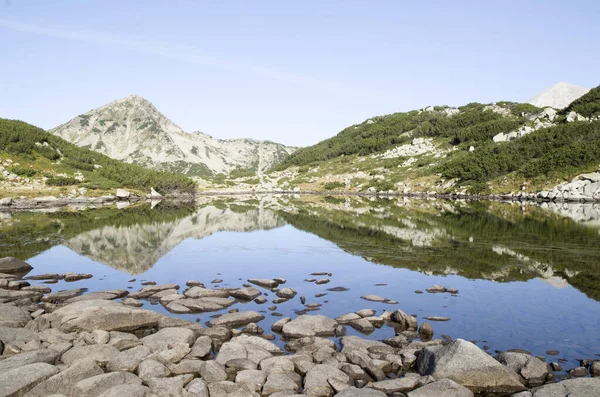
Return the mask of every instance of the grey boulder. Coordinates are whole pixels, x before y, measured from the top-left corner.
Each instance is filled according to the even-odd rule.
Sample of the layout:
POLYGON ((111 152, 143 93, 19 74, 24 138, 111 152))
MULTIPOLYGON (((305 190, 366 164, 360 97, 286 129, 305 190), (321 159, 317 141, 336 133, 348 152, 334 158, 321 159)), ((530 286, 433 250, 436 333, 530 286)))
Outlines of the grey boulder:
POLYGON ((23 396, 28 391, 40 383, 54 375, 60 371, 55 366, 45 363, 36 363, 5 371, 0 372, 0 396, 13 397, 23 396))
POLYGON ((462 339, 457 340, 445 346, 440 345, 427 347, 420 354, 417 361, 417 370, 422 375, 431 375, 437 379, 448 378, 468 388, 476 393, 483 392, 512 393, 524 390, 524 386, 520 381, 519 376, 511 369, 504 366, 484 352, 475 345, 462 339))
POLYGON ((334 320, 328 317, 321 315, 302 315, 285 324, 282 329, 283 335, 288 338, 298 338, 316 336, 331 336, 335 335, 335 330, 338 323, 334 320))
POLYGON ((539 386, 545 383, 546 377, 550 371, 547 364, 537 358, 524 353, 514 352, 506 352, 496 355, 496 360, 510 368, 517 373, 528 386, 539 386))

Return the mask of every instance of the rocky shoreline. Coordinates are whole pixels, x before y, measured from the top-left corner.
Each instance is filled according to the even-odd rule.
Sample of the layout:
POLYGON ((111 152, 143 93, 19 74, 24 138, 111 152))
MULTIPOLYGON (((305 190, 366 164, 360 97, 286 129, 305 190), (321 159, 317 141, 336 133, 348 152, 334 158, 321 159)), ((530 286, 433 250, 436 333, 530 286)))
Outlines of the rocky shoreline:
MULTIPOLYGON (((182 293, 179 285, 144 282, 140 291, 116 290, 87 292, 85 287, 52 292, 51 285, 61 280, 71 282, 94 277, 90 274, 35 274, 27 263, 14 258, 2 258, 0 262, 0 396, 190 396, 271 396, 306 395, 314 397, 439 396, 512 395, 521 397, 564 396, 598 396, 600 390, 600 360, 581 360, 581 366, 567 371, 569 379, 557 380, 555 372, 561 370, 559 363, 546 363, 540 358, 521 351, 500 352, 494 357, 466 340, 434 339, 433 327, 398 309, 378 313, 370 308, 332 318, 313 313, 319 305, 307 303, 294 289, 285 287, 285 279, 250 279, 238 288, 220 288, 207 286, 191 279, 182 293), (272 325, 270 333, 262 329, 263 311, 243 311, 243 303, 253 301, 266 304, 270 298, 274 305, 298 298, 306 308, 294 318, 282 317, 272 325), (145 302, 161 305, 171 313, 201 313, 225 311, 222 315, 215 315, 204 325, 141 308, 145 302), (389 327, 390 337, 380 341, 346 335, 346 326, 367 334, 372 328, 389 327), (272 342, 277 338, 286 343, 283 348, 272 342)), ((434 285, 429 292, 457 294, 456 290, 434 285)), ((368 295, 363 300, 398 304, 381 297, 368 295)), ((325 273, 315 275, 314 283, 325 283, 329 274, 325 273)))
POLYGON ((132 196, 124 199, 111 195, 96 197, 66 197, 44 196, 33 198, 22 198, 14 199, 9 197, 0 199, 0 211, 48 209, 72 206, 77 207, 97 207, 116 204, 123 207, 132 204, 144 201, 152 205, 164 200, 179 202, 192 202, 196 197, 215 196, 262 195, 302 195, 335 196, 386 197, 400 197, 426 199, 464 200, 485 200, 507 202, 524 202, 556 204, 565 203, 600 203, 600 198, 580 196, 563 196, 551 198, 542 194, 518 194, 496 195, 466 194, 420 193, 372 192, 322 191, 294 191, 290 190, 266 191, 215 191, 199 192, 193 194, 163 196, 155 198, 132 196))

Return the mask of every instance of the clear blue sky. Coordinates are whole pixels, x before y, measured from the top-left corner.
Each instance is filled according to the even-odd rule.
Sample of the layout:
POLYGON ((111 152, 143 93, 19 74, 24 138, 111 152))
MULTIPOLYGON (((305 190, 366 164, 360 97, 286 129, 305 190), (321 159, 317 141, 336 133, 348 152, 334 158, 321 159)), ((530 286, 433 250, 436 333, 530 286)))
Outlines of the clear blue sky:
POLYGON ((472 101, 487 102, 503 100, 523 101, 559 81, 590 87, 600 84, 600 0, 411 1, 391 0, 253 1, 0 0, 0 117, 21 119, 49 129, 93 108, 133 93, 143 96, 186 131, 202 131, 219 138, 248 137, 271 140, 293 145, 309 145, 338 133, 343 128, 376 115, 409 110, 433 104, 461 105, 472 101))

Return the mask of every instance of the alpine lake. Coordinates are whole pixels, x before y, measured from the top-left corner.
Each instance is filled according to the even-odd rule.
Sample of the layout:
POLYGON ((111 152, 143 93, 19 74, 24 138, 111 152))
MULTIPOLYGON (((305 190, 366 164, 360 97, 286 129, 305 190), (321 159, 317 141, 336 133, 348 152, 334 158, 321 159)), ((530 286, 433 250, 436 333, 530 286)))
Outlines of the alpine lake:
MULTIPOLYGON (((297 290, 297 296, 275 306, 272 301, 278 297, 272 291, 256 286, 267 298, 267 303, 240 303, 216 313, 171 314, 161 303, 144 301, 144 308, 203 323, 233 308, 262 312, 266 317, 259 324, 267 333, 281 316, 295 317, 303 313, 322 314, 333 318, 362 309, 375 309, 378 314, 399 309, 431 324, 436 338, 469 340, 490 353, 520 348, 549 361, 559 361, 565 369, 579 367, 579 359, 598 359, 600 349, 600 204, 569 204, 426 200, 399 198, 270 195, 250 196, 199 197, 194 203, 175 204, 170 202, 110 205, 92 209, 63 208, 54 210, 0 212, 0 257, 13 256, 26 261, 35 269, 29 274, 78 272, 93 274, 92 278, 48 285, 54 291, 86 287, 87 292, 122 289, 138 291, 146 281, 178 284, 184 291, 187 280, 198 280, 210 288, 240 287, 250 279, 285 278, 283 286, 297 290), (434 284, 446 287, 450 292, 427 292, 434 284), (383 302, 368 301, 360 297, 376 295, 387 299, 383 302)), ((367 335, 347 326, 347 334, 380 340, 395 336, 395 328, 384 325, 367 335)), ((46 285, 43 281, 28 280, 33 285, 46 285)), ((279 335, 274 342, 284 346, 279 335)))

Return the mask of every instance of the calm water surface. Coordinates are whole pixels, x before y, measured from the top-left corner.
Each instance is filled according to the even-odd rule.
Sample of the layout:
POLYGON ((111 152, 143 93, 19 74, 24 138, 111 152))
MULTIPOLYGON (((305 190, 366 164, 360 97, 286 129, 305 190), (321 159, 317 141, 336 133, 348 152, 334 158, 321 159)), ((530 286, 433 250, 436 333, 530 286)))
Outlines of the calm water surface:
MULTIPOLYGON (((35 268, 31 274, 54 272, 83 272, 95 275, 90 280, 50 285, 54 291, 85 286, 89 291, 129 288, 137 291, 144 280, 182 285, 192 278, 208 285, 215 279, 223 279, 219 287, 239 287, 249 278, 287 278, 285 286, 297 289, 298 297, 277 306, 276 312, 294 317, 304 309, 298 296, 305 296, 308 303, 322 303, 318 313, 334 317, 368 307, 378 311, 400 309, 418 316, 447 316, 450 322, 431 322, 437 338, 443 335, 470 340, 492 351, 520 348, 554 361, 559 358, 570 360, 566 368, 577 366, 577 358, 595 358, 600 352, 600 211, 593 205, 541 207, 510 204, 320 197, 206 198, 192 206, 174 206, 163 202, 151 210, 148 206, 42 213, 0 213, 0 256, 16 256, 26 260, 35 268), (415 293, 436 284, 459 289, 459 295, 415 293), (332 272, 331 283, 320 285, 303 281, 313 272, 332 272), (364 301, 360 297, 371 293, 400 302, 396 305, 364 301), (338 286, 350 289, 344 292, 327 291, 338 286), (559 350, 558 357, 547 356, 547 350, 559 350), (328 293, 316 299, 316 293, 328 293)), ((266 318, 260 324, 267 333, 276 318, 266 307, 253 302, 235 305, 238 309, 264 311, 266 318)), ((367 336, 378 340, 394 336, 394 329, 384 326, 367 336)), ((215 313, 176 316, 205 323, 215 313)), ((167 313, 163 307, 145 302, 144 307, 167 313)), ((263 290, 271 300, 276 296, 269 291, 263 290)), ((348 334, 358 334, 348 326, 348 334)))

